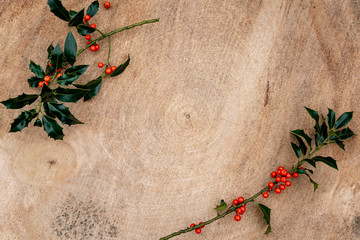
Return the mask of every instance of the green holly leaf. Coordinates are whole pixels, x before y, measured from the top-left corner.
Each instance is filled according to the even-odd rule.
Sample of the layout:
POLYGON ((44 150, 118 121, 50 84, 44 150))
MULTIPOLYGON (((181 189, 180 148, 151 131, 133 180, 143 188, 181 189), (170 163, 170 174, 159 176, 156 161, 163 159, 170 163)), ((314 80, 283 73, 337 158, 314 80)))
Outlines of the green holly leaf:
POLYGON ((223 200, 221 200, 219 205, 216 206, 215 210, 218 211, 222 211, 226 209, 227 207, 227 203, 223 200))
POLYGON ((311 147, 311 143, 312 139, 303 131, 305 130, 296 129, 298 130, 294 130, 290 132, 294 135, 300 136, 298 137, 303 137, 306 141, 309 147, 311 147))
POLYGON ((306 107, 305 108, 309 114, 315 121, 316 123, 314 127, 316 133, 320 133, 319 117, 319 116, 318 112, 306 107))
POLYGON ((313 174, 313 170, 305 168, 305 170, 312 174, 313 174))
POLYGON ((320 136, 319 143, 322 144, 328 136, 328 129, 326 124, 325 122, 321 125, 320 136))
POLYGON ((29 105, 33 103, 38 97, 39 95, 36 94, 32 95, 28 95, 23 93, 23 94, 18 96, 18 97, 8 99, 8 100, 0 102, 8 109, 19 109, 27 105, 29 105))
POLYGON ((50 59, 53 51, 54 49, 54 47, 52 43, 48 46, 47 50, 48 54, 48 59, 50 59))
MULTIPOLYGON (((76 15, 70 18, 72 19, 70 20, 68 25, 69 27, 76 26, 82 23, 84 18, 84 10, 83 8, 80 12, 76 13, 76 15)), ((76 12, 72 12, 71 15, 72 15, 76 12)))
POLYGON ((41 97, 41 101, 44 102, 48 102, 56 100, 53 98, 55 97, 53 91, 45 84, 44 84, 41 91, 40 95, 41 97))
POLYGON ((310 159, 305 159, 303 160, 307 162, 315 168, 316 168, 316 162, 314 160, 310 159))
POLYGON ((302 174, 306 174, 306 171, 303 169, 300 168, 296 170, 297 173, 302 174))
POLYGON ((44 80, 40 78, 33 76, 35 77, 30 77, 32 78, 28 79, 29 86, 33 88, 38 86, 39 82, 44 80))
POLYGON ((42 67, 36 64, 32 61, 30 61, 29 67, 31 71, 35 74, 36 77, 41 78, 41 79, 45 77, 45 73, 42 67))
POLYGON ((21 133, 21 130, 28 126, 28 125, 38 114, 35 109, 31 109, 33 110, 22 112, 14 121, 11 125, 10 133, 11 132, 16 132, 20 131, 21 133))
POLYGON ((89 65, 80 65, 76 66, 73 66, 65 71, 65 74, 80 75, 81 75, 88 69, 89 65))
POLYGON ((48 4, 52 13, 59 18, 67 22, 70 20, 70 16, 69 13, 62 4, 60 0, 48 0, 48 4))
POLYGON ((97 79, 90 81, 87 84, 83 85, 74 84, 74 86, 80 89, 86 89, 89 91, 85 94, 84 98, 84 101, 87 101, 91 99, 98 94, 99 91, 101 87, 102 83, 102 77, 98 77, 97 79))
POLYGON ((328 157, 317 156, 311 159, 315 161, 316 162, 322 162, 335 169, 338 170, 338 169, 337 165, 336 160, 332 159, 334 158, 328 157))
POLYGON ((270 217, 271 209, 268 207, 262 204, 258 204, 259 207, 263 215, 263 217, 265 221, 268 226, 268 227, 265 233, 266 235, 270 233, 271 232, 270 217))
POLYGON ((335 133, 339 140, 345 140, 350 138, 354 136, 355 135, 353 131, 349 128, 345 128, 345 129, 335 132, 335 133))
POLYGON ((71 84, 75 81, 81 76, 79 75, 73 75, 69 74, 65 74, 61 76, 61 77, 57 79, 57 83, 62 86, 71 84))
POLYGON ((304 155, 306 155, 307 151, 307 148, 305 144, 301 138, 296 135, 293 136, 297 139, 297 140, 299 144, 299 147, 301 151, 303 154, 304 155))
POLYGON ((55 96, 56 99, 63 102, 76 102, 80 99, 87 93, 90 91, 86 89, 71 89, 58 87, 58 88, 54 90, 55 96))
POLYGON ((327 121, 327 122, 330 130, 331 129, 334 127, 335 121, 335 113, 332 109, 328 108, 327 121))
POLYGON ((65 57, 67 61, 70 65, 72 65, 76 62, 77 50, 77 44, 75 39, 72 33, 70 32, 69 32, 66 38, 64 48, 65 57))
POLYGON ((344 127, 351 121, 353 114, 353 112, 346 112, 342 114, 335 123, 335 129, 338 129, 344 127))
POLYGON ((83 123, 74 117, 69 110, 69 108, 68 108, 62 104, 61 104, 54 102, 49 102, 44 104, 44 109, 46 114, 50 116, 54 116, 58 118, 63 124, 66 124, 70 126, 72 125, 79 124, 83 124, 83 123))
POLYGON ((92 2, 90 6, 88 8, 86 14, 91 16, 92 17, 96 15, 99 9, 99 3, 97 0, 93 2, 92 2))
POLYGON ((312 180, 310 176, 306 173, 306 174, 308 177, 310 181, 314 186, 314 193, 318 188, 319 184, 312 180))
POLYGON ((52 68, 56 70, 57 70, 62 67, 63 59, 63 53, 59 45, 60 44, 57 44, 52 53, 51 60, 52 68))
POLYGON ((334 142, 339 146, 339 147, 345 151, 345 146, 343 142, 344 141, 340 141, 338 140, 334 142))
POLYGON ((128 56, 128 58, 125 63, 122 64, 115 69, 115 71, 114 71, 108 76, 113 77, 120 75, 125 69, 126 69, 130 62, 130 56, 128 56))
POLYGON ((301 153, 300 148, 295 144, 292 142, 291 141, 291 145, 298 159, 299 157, 300 159, 301 153))
POLYGON ((70 19, 73 19, 76 15, 77 13, 78 15, 78 12, 71 10, 69 11, 70 19))
POLYGON ((44 129, 47 133, 49 137, 54 139, 55 140, 63 140, 64 135, 62 130, 63 128, 59 125, 55 119, 50 117, 46 115, 43 115, 42 118, 43 125, 44 129))
POLYGON ((38 127, 42 127, 42 123, 40 119, 38 118, 37 118, 34 124, 34 126, 38 127))
POLYGON ((77 26, 77 30, 80 35, 85 36, 85 35, 93 33, 95 30, 96 29, 89 26, 90 25, 81 24, 77 26))

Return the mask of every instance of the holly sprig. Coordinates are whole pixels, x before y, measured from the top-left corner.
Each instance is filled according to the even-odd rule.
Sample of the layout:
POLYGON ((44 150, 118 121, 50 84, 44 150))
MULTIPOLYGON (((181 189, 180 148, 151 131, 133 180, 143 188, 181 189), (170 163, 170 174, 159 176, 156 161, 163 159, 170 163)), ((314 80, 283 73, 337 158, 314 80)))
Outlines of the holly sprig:
POLYGON ((308 177, 309 181, 314 185, 314 192, 318 189, 319 185, 309 176, 314 173, 317 163, 321 162, 338 171, 336 160, 329 156, 314 156, 317 152, 325 146, 331 144, 335 144, 345 151, 344 141, 349 139, 356 135, 349 127, 346 127, 353 117, 353 112, 345 112, 336 120, 335 113, 332 109, 328 109, 328 113, 326 118, 321 114, 321 120, 318 111, 305 107, 310 116, 315 120, 314 132, 313 139, 301 129, 297 129, 290 132, 296 140, 296 142, 290 142, 298 161, 288 172, 282 165, 275 171, 271 172, 270 176, 275 179, 267 184, 268 185, 252 196, 246 199, 243 196, 233 200, 231 205, 227 204, 223 199, 216 207, 217 216, 204 222, 197 224, 193 223, 188 227, 161 238, 159 240, 166 240, 185 233, 193 231, 197 234, 201 233, 204 227, 226 216, 235 212, 234 221, 241 221, 241 215, 245 214, 247 204, 255 203, 259 208, 267 225, 266 234, 271 233, 271 221, 270 223, 271 210, 267 205, 254 202, 261 194, 265 199, 269 197, 269 193, 273 191, 278 195, 287 188, 291 186, 291 178, 297 178, 302 175, 308 177), (312 169, 301 167, 307 163, 312 169))
MULTIPOLYGON (((69 28, 63 49, 58 44, 55 46, 51 43, 47 48, 48 55, 45 69, 31 60, 29 65, 30 71, 35 75, 28 79, 28 83, 31 88, 39 88, 39 94, 22 94, 16 97, 0 102, 8 109, 20 109, 28 105, 35 105, 32 109, 23 111, 14 121, 11 125, 10 132, 20 132, 26 127, 35 119, 34 126, 43 128, 50 138, 57 140, 63 140, 64 135, 63 130, 58 121, 65 125, 83 124, 84 123, 77 119, 63 103, 72 102, 76 103, 81 99, 87 101, 93 98, 99 93, 104 79, 118 76, 126 69, 130 62, 130 57, 123 63, 116 67, 110 65, 111 43, 110 37, 115 34, 135 27, 159 21, 158 18, 144 21, 120 28, 105 34, 97 28, 95 24, 89 24, 89 20, 93 18, 98 12, 99 8, 99 0, 94 1, 87 7, 85 15, 85 7, 79 11, 69 10, 65 8, 60 0, 48 0, 48 5, 52 13, 57 17, 66 22, 69 28), (109 38, 109 49, 107 59, 106 69, 96 78, 84 84, 74 84, 85 72, 90 65, 75 65, 78 56, 90 47, 90 51, 97 51, 100 47, 98 43, 105 38, 109 38), (96 31, 102 35, 92 41, 88 41, 89 44, 78 50, 78 45, 73 34, 74 31, 90 40, 91 34, 96 31)), ((104 6, 106 9, 110 8, 110 3, 105 1, 104 6)), ((99 62, 98 66, 102 68, 104 64, 99 62)))

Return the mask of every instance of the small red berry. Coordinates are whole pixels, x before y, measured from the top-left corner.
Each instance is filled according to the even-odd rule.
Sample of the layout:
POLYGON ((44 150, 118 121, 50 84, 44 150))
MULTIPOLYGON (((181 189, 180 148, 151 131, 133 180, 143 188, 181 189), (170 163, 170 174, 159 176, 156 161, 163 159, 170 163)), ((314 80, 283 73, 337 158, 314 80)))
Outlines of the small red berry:
POLYGON ((51 62, 48 63, 49 67, 52 67, 51 62))
POLYGON ((52 79, 48 76, 45 76, 44 79, 45 82, 48 82, 52 79))
POLYGON ((90 48, 90 49, 92 52, 96 51, 96 48, 93 44, 90 48))
POLYGON ((277 170, 277 175, 281 175, 281 171, 283 170, 277 170))
POLYGON ((303 167, 299 167, 299 169, 301 169, 305 170, 305 168, 303 167))
POLYGON ((270 195, 266 192, 265 192, 262 194, 264 198, 268 198, 269 196, 270 195))
POLYGON ((278 170, 283 170, 285 168, 283 166, 279 166, 278 170))
POLYGON ((299 174, 295 172, 294 174, 293 172, 293 177, 296 178, 300 175, 299 174))
POLYGON ((243 197, 239 197, 238 199, 239 203, 243 203, 244 202, 244 198, 243 197))
POLYGON ((109 7, 110 9, 110 3, 109 2, 105 2, 104 5, 104 7, 108 9, 109 7))
POLYGON ((242 209, 240 210, 244 213, 246 210, 245 206, 242 206, 238 209, 242 209))
POLYGON ((42 88, 45 82, 44 81, 40 81, 42 82, 39 82, 39 87, 42 88))
POLYGON ((62 73, 58 73, 57 78, 60 78, 63 74, 62 73))
POLYGON ((275 181, 279 183, 280 181, 281 183, 281 177, 277 177, 276 176, 275 181))
POLYGON ((111 74, 112 72, 111 68, 107 68, 105 72, 107 73, 105 74, 111 74))
POLYGON ((96 24, 91 24, 90 27, 94 28, 95 30, 96 28, 96 24))
POLYGON ((97 43, 95 46, 97 52, 100 48, 100 47, 97 43))
POLYGON ((276 188, 275 191, 275 193, 279 194, 280 192, 281 194, 281 190, 278 188, 276 188))
POLYGON ((286 188, 284 184, 282 184, 279 186, 280 190, 285 190, 285 188, 286 188))
POLYGON ((59 72, 63 69, 60 68, 56 71, 59 72))
POLYGON ((273 182, 269 182, 268 185, 270 189, 274 187, 274 183, 273 182))
POLYGON ((285 169, 281 171, 281 174, 282 176, 286 176, 287 175, 287 171, 285 169))
POLYGON ((286 181, 285 184, 287 187, 291 186, 291 182, 290 181, 286 181))
POLYGON ((240 221, 241 220, 241 216, 237 215, 235 215, 234 218, 235 221, 240 221))
POLYGON ((286 178, 291 178, 291 174, 289 172, 286 174, 286 178))
POLYGON ((91 16, 89 15, 85 15, 84 19, 85 21, 89 21, 91 18, 91 16))
POLYGON ((243 211, 239 208, 236 210, 238 214, 242 215, 243 213, 243 211))
POLYGON ((236 198, 235 200, 234 198, 233 203, 235 206, 239 204, 238 200, 236 198))
POLYGON ((101 68, 105 65, 101 62, 99 62, 98 65, 99 68, 101 68))
POLYGON ((90 43, 91 45, 91 41, 87 41, 88 46, 90 43))
POLYGON ((246 207, 247 204, 246 203, 242 206, 246 207))
POLYGON ((91 38, 91 35, 87 34, 86 36, 85 34, 85 39, 88 40, 92 39, 91 38))
POLYGON ((45 82, 45 83, 48 87, 49 83, 49 82, 45 82))
POLYGON ((202 228, 199 228, 195 229, 195 232, 196 234, 200 234, 202 230, 200 229, 202 228))
POLYGON ((117 70, 116 69, 116 66, 112 66, 111 69, 113 71, 117 70))
POLYGON ((190 228, 194 227, 195 225, 195 223, 192 223, 190 226, 190 228))
POLYGON ((285 183, 287 181, 286 177, 281 177, 281 182, 285 183))
POLYGON ((277 174, 275 174, 277 173, 273 171, 271 174, 271 177, 275 178, 277 174))
MULTIPOLYGON (((199 225, 203 223, 204 222, 200 222, 199 225)), ((206 227, 205 226, 205 225, 201 227, 202 228, 206 227)))

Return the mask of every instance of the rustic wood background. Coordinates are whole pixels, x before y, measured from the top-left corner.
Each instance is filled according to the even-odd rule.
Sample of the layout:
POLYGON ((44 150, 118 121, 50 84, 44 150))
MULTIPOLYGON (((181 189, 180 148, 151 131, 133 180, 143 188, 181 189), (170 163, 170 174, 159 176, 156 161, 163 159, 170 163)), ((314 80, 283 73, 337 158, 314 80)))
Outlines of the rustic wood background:
MULTIPOLYGON (((129 30, 113 37, 113 51, 111 62, 116 65, 124 61, 129 53, 132 58, 131 64, 120 77, 106 80, 99 95, 89 102, 68 105, 73 114, 86 124, 63 128, 66 136, 63 141, 53 141, 40 129, 32 127, 15 134, 8 133, 10 124, 21 111, 0 109, 0 239, 156 239, 187 226, 211 218, 215 215, 214 206, 222 199, 229 201, 241 195, 247 197, 255 193, 269 181, 269 173, 281 164, 289 168, 296 162, 290 144, 290 129, 303 128, 311 134, 313 122, 302 107, 307 106, 326 114, 328 106, 338 113, 354 110, 355 114, 351 126, 356 133, 360 133, 359 102, 360 0, 336 1, 262 0, 169 0, 126 0, 113 2, 110 10, 101 9, 93 22, 104 32, 139 21, 159 17, 161 22, 129 30)), ((175 239, 360 239, 360 160, 359 136, 347 142, 345 153, 335 146, 326 147, 320 154, 333 156, 338 160, 339 172, 320 164, 313 178, 321 185, 316 193, 307 179, 301 178, 294 182, 292 187, 278 196, 271 195, 266 204, 272 208, 272 233, 266 237, 262 234, 266 228, 259 210, 250 204, 241 222, 237 224, 231 216, 206 227, 200 237, 191 232, 175 239)), ((39 90, 29 88, 26 80, 32 75, 28 68, 30 60, 46 65, 46 47, 53 41, 63 44, 67 31, 66 24, 51 14, 45 0, 20 1, 0 0, 0 7, 0 81, 0 100, 14 97, 24 92, 33 93, 39 90)), ((97 53, 86 52, 79 57, 79 63, 92 65, 80 82, 91 80, 99 74, 97 62, 106 60, 107 44, 105 40, 97 53)), ((91 0, 63 0, 64 6, 77 10, 90 4, 91 0)), ((86 40, 78 37, 79 46, 86 45, 86 40)))

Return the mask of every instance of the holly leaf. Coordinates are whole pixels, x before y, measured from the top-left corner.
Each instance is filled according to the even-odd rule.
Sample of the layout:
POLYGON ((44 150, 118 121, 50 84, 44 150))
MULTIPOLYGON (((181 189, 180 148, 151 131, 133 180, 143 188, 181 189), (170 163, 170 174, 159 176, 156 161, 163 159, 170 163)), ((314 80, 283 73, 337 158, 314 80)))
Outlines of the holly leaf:
POLYGON ((101 87, 102 83, 102 77, 98 77, 97 79, 90 81, 86 84, 84 85, 74 84, 74 86, 80 89, 86 89, 89 91, 85 94, 84 98, 84 101, 87 101, 91 99, 98 94, 99 91, 101 87))
POLYGON ((351 121, 353 114, 353 112, 346 112, 342 114, 335 123, 335 129, 338 129, 344 127, 351 121))
POLYGON ((303 131, 305 130, 296 129, 298 130, 294 130, 290 132, 294 135, 300 136, 298 137, 303 137, 306 141, 309 147, 311 147, 311 143, 312 139, 303 131))
POLYGON ((36 64, 32 61, 30 61, 29 67, 31 71, 35 74, 36 77, 41 78, 41 79, 45 77, 45 73, 42 67, 36 64))
POLYGON ((302 174, 306 174, 306 171, 304 169, 300 168, 296 170, 297 173, 302 174))
POLYGON ((327 131, 328 129, 326 124, 325 122, 321 125, 320 136, 319 142, 320 144, 323 143, 328 136, 328 131, 327 131))
POLYGON ((39 82, 43 80, 44 79, 39 78, 34 76, 34 77, 29 78, 28 80, 29 86, 33 88, 38 86, 39 82))
POLYGON ((77 13, 78 15, 78 12, 71 10, 69 11, 70 19, 73 19, 76 15, 77 13))
POLYGON ((42 127, 42 123, 40 119, 38 117, 34 123, 34 126, 38 127, 42 127))
POLYGON ((218 211, 222 211, 226 209, 227 207, 227 203, 222 199, 220 202, 220 204, 216 206, 215 210, 218 211))
POLYGON ((271 232, 270 217, 271 209, 268 207, 262 204, 258 204, 259 207, 263 215, 263 217, 265 221, 268 226, 267 231, 266 229, 265 235, 269 234, 271 232))
POLYGON ((16 132, 20 131, 21 133, 21 130, 28 126, 28 125, 38 114, 35 109, 31 109, 33 110, 22 112, 14 121, 11 125, 10 133, 11 132, 16 132))
POLYGON ((350 138, 354 136, 355 135, 353 131, 349 128, 345 128, 345 129, 335 132, 335 133, 337 136, 339 140, 345 140, 350 138))
POLYGON ((93 33, 95 30, 96 29, 89 26, 90 25, 81 24, 77 26, 77 30, 80 35, 85 36, 85 35, 93 33))
POLYGON ((335 142, 339 147, 345 151, 345 146, 343 142, 344 141, 335 141, 335 142))
POLYGON ((48 55, 48 59, 50 59, 53 51, 54 49, 52 42, 48 47, 47 49, 48 55))
POLYGON ((338 169, 337 165, 336 160, 332 159, 334 158, 328 157, 317 156, 311 159, 315 161, 316 162, 322 162, 335 169, 338 170, 338 169))
POLYGON ((40 95, 33 94, 35 95, 28 95, 23 93, 23 94, 18 96, 18 97, 8 99, 8 100, 0 102, 8 109, 19 109, 27 105, 29 105, 33 103, 38 97, 40 95))
POLYGON ((44 108, 47 115, 51 116, 55 116, 64 124, 66 124, 70 126, 76 124, 83 124, 83 123, 74 117, 69 110, 69 108, 68 108, 62 104, 61 104, 54 102, 49 102, 44 104, 44 108))
POLYGON ((75 81, 81 76, 79 75, 73 75, 69 74, 65 74, 63 75, 59 78, 57 79, 57 83, 62 86, 71 84, 75 81))
POLYGON ((300 148, 295 144, 292 142, 291 141, 291 145, 298 159, 299 157, 300 159, 301 153, 300 148))
POLYGON ((305 108, 309 114, 315 121, 316 123, 314 127, 315 131, 315 132, 320 133, 319 117, 319 116, 318 112, 306 107, 305 108))
POLYGON ((41 91, 40 95, 41 97, 41 101, 44 102, 48 102, 56 100, 53 98, 55 97, 53 91, 45 84, 44 84, 41 91))
POLYGON ((50 117, 46 115, 43 115, 42 118, 43 125, 44 129, 47 133, 49 137, 54 139, 55 140, 63 140, 64 135, 62 130, 63 128, 59 125, 55 119, 50 117))
POLYGON ((63 53, 59 45, 60 44, 57 44, 52 53, 51 59, 52 69, 53 67, 56 71, 57 70, 62 67, 63 59, 63 53))
POLYGON ((55 96, 56 99, 63 102, 76 102, 80 99, 87 93, 90 91, 86 89, 71 89, 58 87, 58 88, 54 90, 55 96))
POLYGON ((306 155, 307 149, 306 145, 305 144, 301 138, 296 135, 293 136, 297 139, 297 140, 299 144, 299 147, 301 151, 303 154, 304 155, 306 155))
MULTIPOLYGON (((76 15, 71 17, 71 20, 70 20, 68 25, 69 27, 76 26, 82 23, 84 18, 84 10, 83 8, 80 12, 76 13, 76 15)), ((74 15, 75 12, 72 12, 71 15, 74 15)))
POLYGON ((68 22, 70 20, 70 16, 69 13, 62 4, 60 0, 48 0, 48 4, 52 13, 59 18, 63 20, 68 22))
POLYGON ((330 130, 331 129, 334 127, 335 121, 335 113, 332 109, 328 108, 327 121, 327 122, 330 130))
POLYGON ((65 71, 65 74, 72 74, 81 75, 86 71, 89 66, 90 65, 79 65, 77 66, 73 66, 65 71))
POLYGON ((64 48, 65 57, 67 61, 70 65, 72 65, 76 62, 77 50, 77 44, 75 39, 72 33, 70 32, 69 32, 66 38, 64 48))
POLYGON ((305 159, 303 160, 307 162, 315 168, 316 168, 316 162, 314 160, 310 159, 305 159))
POLYGON ((92 2, 90 6, 88 8, 86 14, 91 16, 92 17, 96 15, 99 9, 99 4, 98 0, 97 0, 93 2, 92 2))
POLYGON ((130 62, 130 56, 128 56, 128 58, 125 63, 122 64, 115 69, 115 71, 114 71, 108 76, 113 77, 120 75, 125 69, 126 69, 130 62))
POLYGON ((306 174, 308 177, 310 181, 314 186, 314 193, 316 191, 319 185, 319 184, 312 180, 310 176, 306 173, 306 174))

